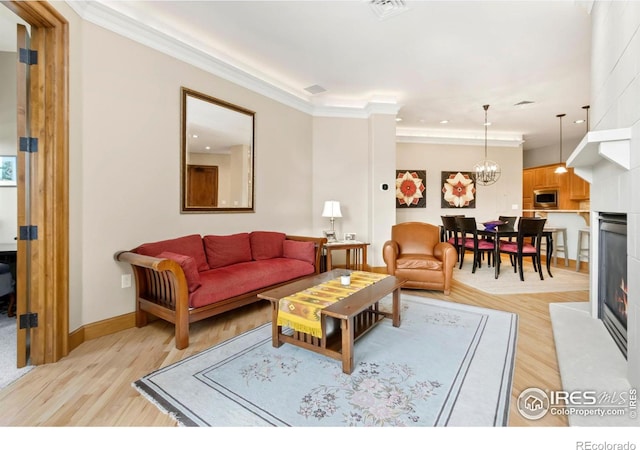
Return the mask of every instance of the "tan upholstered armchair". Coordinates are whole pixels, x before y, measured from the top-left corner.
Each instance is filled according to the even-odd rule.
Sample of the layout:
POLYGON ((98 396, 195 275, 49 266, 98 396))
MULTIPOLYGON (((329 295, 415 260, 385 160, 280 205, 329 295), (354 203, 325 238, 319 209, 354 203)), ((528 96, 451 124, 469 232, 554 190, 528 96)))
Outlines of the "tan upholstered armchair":
POLYGON ((392 226, 391 239, 383 245, 383 257, 387 267, 387 273, 408 281, 402 288, 408 288, 444 291, 445 296, 450 294, 453 269, 457 261, 457 253, 455 247, 449 243, 440 241, 439 227, 431 224, 418 222, 406 222, 392 226))

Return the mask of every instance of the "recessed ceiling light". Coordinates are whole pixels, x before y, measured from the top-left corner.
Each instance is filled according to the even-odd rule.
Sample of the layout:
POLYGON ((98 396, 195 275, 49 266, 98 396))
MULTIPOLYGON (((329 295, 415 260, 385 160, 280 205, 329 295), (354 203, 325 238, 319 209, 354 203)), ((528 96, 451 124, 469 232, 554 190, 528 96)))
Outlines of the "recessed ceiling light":
POLYGON ((482 125, 486 126, 490 126, 493 124, 490 122, 486 122, 482 125))
POLYGON ((399 117, 396 117, 396 122, 401 122, 403 119, 399 117))
POLYGON ((576 124, 581 124, 585 122, 585 120, 584 119, 580 119, 573 122, 576 124))
POLYGON ((194 138, 198 138, 198 135, 197 134, 193 134, 192 137, 194 138))
POLYGON ((206 146, 205 148, 206 150, 210 150, 212 148, 210 146, 206 146))
POLYGON ((444 119, 446 120, 442 120, 441 119, 440 124, 448 124, 449 122, 449 120, 448 120, 444 119))

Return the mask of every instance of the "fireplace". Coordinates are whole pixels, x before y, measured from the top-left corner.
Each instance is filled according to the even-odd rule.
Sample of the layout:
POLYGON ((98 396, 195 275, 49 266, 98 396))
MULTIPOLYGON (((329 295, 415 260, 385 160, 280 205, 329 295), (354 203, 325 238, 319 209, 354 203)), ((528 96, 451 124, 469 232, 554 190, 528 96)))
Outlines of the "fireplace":
POLYGON ((601 213, 599 218, 598 299, 598 313, 600 318, 625 357, 627 357, 627 222, 626 214, 611 214, 601 213))

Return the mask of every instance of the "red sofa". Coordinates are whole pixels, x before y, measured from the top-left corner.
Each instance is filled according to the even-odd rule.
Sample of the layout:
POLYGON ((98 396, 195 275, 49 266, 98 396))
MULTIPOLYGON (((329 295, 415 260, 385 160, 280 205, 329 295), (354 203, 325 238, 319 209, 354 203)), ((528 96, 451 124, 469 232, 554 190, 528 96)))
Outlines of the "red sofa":
POLYGON ((189 235, 167 240, 143 244, 130 251, 122 251, 115 254, 115 260, 130 263, 135 277, 136 299, 136 327, 142 327, 148 323, 149 315, 169 321, 175 325, 176 348, 181 349, 189 346, 189 324, 260 300, 257 295, 264 291, 320 272, 320 259, 325 238, 293 236, 271 231, 255 231, 228 235, 189 235))

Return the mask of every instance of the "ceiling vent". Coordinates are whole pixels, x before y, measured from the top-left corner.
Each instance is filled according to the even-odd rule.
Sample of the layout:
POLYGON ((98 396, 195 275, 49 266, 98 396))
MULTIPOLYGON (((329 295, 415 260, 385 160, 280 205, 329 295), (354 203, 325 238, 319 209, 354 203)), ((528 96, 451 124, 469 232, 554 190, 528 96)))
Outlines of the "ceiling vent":
POLYGON ((313 95, 315 95, 321 93, 326 92, 326 89, 321 86, 317 85, 313 85, 306 88, 305 89, 306 91, 313 95))
POLYGON ((370 5, 373 11, 380 20, 383 20, 401 13, 408 9, 404 0, 369 0, 370 5))

